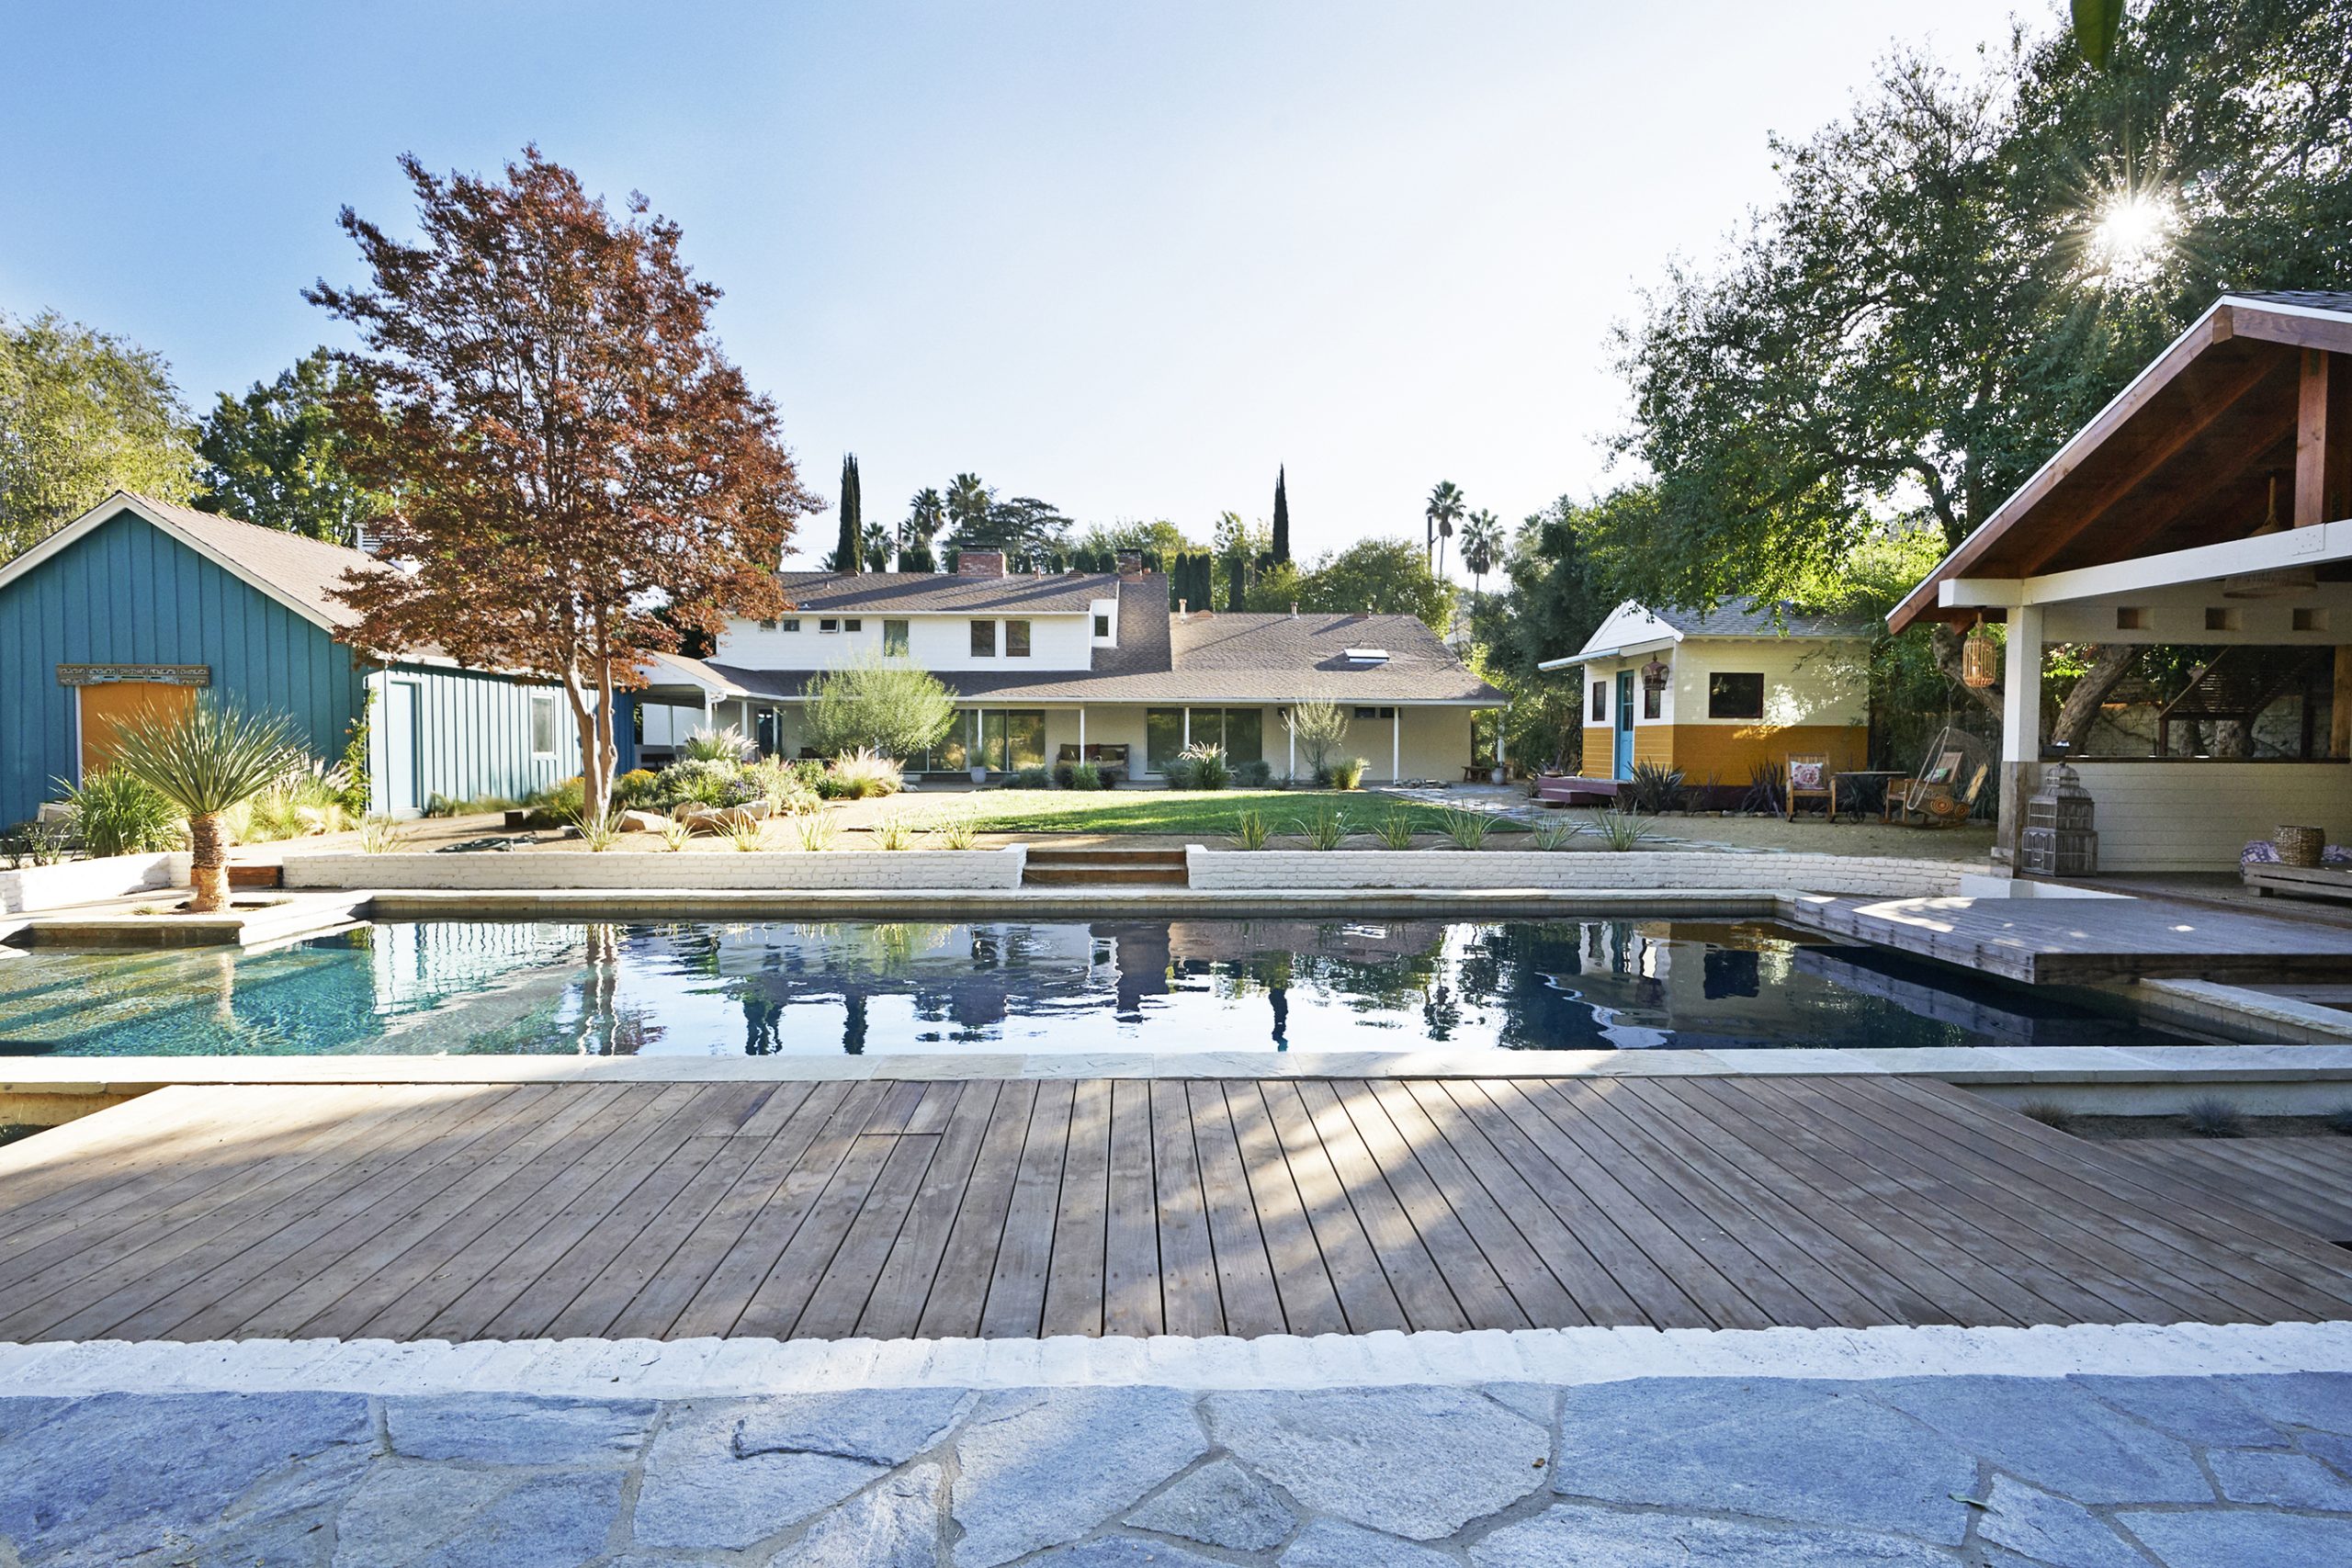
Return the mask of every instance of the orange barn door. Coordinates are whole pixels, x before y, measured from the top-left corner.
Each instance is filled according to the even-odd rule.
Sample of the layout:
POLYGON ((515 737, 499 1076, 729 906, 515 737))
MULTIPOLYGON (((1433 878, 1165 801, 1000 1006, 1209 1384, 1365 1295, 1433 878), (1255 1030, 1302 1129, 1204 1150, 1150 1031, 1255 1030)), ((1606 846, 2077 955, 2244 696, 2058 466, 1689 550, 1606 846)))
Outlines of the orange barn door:
POLYGON ((112 758, 117 736, 125 726, 152 717, 173 717, 189 709, 197 697, 197 687, 162 682, 118 682, 80 686, 80 764, 83 778, 104 769, 112 758))

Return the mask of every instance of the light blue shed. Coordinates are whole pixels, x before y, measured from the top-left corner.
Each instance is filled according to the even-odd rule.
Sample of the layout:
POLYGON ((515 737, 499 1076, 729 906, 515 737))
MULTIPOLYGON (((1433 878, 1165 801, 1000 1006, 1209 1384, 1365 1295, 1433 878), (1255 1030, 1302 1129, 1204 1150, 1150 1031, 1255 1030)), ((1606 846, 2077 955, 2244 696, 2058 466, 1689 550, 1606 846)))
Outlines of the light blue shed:
POLYGON ((314 757, 340 760, 363 716, 368 726, 371 803, 377 810, 413 815, 436 795, 458 800, 492 793, 516 798, 577 773, 577 737, 560 689, 420 654, 377 665, 334 637, 357 618, 330 593, 349 570, 379 565, 362 552, 120 491, 0 568, 0 826, 24 819, 103 759, 113 725, 206 692, 251 710, 287 714, 314 757))

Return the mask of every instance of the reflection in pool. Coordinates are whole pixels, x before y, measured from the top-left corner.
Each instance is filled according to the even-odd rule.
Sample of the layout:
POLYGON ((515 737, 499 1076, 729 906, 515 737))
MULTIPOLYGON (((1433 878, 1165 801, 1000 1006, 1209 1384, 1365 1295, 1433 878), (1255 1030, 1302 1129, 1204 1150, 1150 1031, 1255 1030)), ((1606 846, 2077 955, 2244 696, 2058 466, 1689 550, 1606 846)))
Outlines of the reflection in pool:
POLYGON ((388 921, 265 953, 28 953, 0 956, 0 1053, 60 1055, 413 1053, 754 1054, 995 1049, 1026 1052, 1226 1049, 1589 1048, 2148 1043, 2173 1039, 2078 998, 2000 987, 1870 948, 1831 946, 1771 922, 1618 919, 1487 923, 1279 919, 1196 920, 651 923, 388 921))

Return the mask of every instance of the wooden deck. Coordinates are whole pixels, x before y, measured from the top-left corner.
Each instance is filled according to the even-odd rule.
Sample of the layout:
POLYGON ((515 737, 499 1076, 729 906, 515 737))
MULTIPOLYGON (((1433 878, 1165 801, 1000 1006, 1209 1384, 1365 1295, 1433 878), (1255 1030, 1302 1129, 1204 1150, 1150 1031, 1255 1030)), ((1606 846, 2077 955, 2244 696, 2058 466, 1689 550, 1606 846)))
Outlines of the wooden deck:
POLYGON ((2057 984, 2144 978, 2197 978, 2219 981, 2339 980, 2352 970, 2352 930, 2332 922, 2231 911, 2210 905, 2133 898, 1921 898, 1883 900, 1841 897, 1805 901, 1796 915, 1804 925, 2027 983, 2057 984))
POLYGON ((1942 1085, 1797 1076, 1786 1078, 1007 1081, 173 1088, 0 1150, 0 1340, 305 1337, 477 1339, 539 1337, 1236 1335, 1604 1325, 1700 1326, 2284 1320, 2352 1315, 2352 1253, 1942 1085))
POLYGON ((2102 1146, 2200 1195, 2218 1195, 2324 1239, 2352 1247, 2352 1139, 2336 1135, 2233 1139, 2171 1138, 2126 1141, 2102 1146))

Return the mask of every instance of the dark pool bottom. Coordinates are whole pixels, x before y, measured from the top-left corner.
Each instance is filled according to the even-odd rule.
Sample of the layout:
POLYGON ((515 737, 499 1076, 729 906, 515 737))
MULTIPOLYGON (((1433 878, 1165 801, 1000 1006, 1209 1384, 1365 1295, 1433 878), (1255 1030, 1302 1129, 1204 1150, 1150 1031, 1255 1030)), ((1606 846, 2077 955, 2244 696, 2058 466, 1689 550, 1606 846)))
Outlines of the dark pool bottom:
POLYGON ((1774 922, 1627 919, 1499 922, 1270 919, 744 922, 388 921, 265 953, 33 953, 0 957, 0 1052, 21 1055, 466 1053, 709 1055, 937 1051, 1396 1050, 1424 1048, 1883 1047, 2183 1043, 2090 997, 1985 982, 1874 949, 1831 945, 1774 922))

